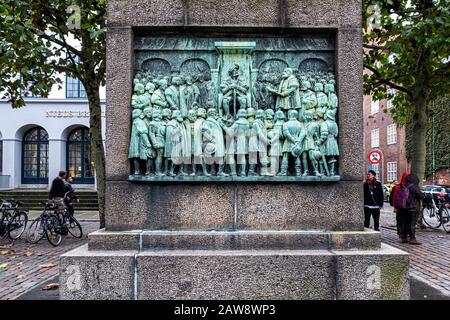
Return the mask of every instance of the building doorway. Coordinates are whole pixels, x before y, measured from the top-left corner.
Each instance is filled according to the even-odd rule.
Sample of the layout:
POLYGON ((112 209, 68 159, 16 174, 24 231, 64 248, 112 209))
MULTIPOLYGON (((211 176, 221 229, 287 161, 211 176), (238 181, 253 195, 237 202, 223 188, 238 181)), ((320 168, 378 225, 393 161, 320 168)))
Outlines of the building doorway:
POLYGON ((91 155, 91 149, 89 133, 89 129, 85 128, 77 128, 69 134, 67 142, 67 171, 69 175, 73 177, 73 183, 78 184, 94 184, 94 164, 91 155))

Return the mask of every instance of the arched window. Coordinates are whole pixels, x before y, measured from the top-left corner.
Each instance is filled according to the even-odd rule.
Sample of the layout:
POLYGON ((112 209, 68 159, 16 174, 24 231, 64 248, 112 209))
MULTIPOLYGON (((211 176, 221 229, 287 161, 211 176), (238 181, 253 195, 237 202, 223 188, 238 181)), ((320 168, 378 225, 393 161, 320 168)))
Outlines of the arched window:
POLYGON ((74 183, 83 184, 94 184, 94 164, 92 160, 91 153, 89 133, 89 129, 85 128, 78 128, 70 132, 67 143, 67 168, 68 174, 72 176, 74 183))
POLYGON ((22 183, 27 184, 48 184, 48 152, 49 148, 48 137, 46 130, 40 127, 34 127, 26 132, 24 135, 22 145, 22 183))

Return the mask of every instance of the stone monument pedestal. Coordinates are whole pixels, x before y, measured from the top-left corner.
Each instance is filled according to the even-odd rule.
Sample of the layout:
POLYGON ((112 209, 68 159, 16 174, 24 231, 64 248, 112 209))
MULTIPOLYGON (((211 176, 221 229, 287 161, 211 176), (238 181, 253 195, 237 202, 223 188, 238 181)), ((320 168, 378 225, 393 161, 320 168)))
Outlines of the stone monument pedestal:
MULTIPOLYGON (((381 243, 380 234, 363 228, 363 86, 361 1, 280 0, 188 0, 108 0, 106 146, 106 229, 89 234, 89 244, 62 255, 60 271, 60 295, 63 299, 409 299, 409 259, 406 253, 381 243), (192 177, 144 176, 132 167, 129 155, 132 126, 132 99, 135 75, 149 72, 162 100, 164 83, 174 75, 190 75, 202 72, 196 79, 202 105, 212 109, 228 106, 266 110, 270 108, 288 110, 292 106, 299 110, 299 120, 309 124, 308 135, 313 135, 311 121, 331 121, 327 135, 334 134, 334 153, 307 156, 331 164, 330 170, 321 176, 309 173, 299 175, 299 144, 291 148, 291 167, 287 176, 270 177, 264 174, 253 176, 255 167, 250 175, 222 177, 204 175, 192 177), (325 117, 314 111, 314 94, 324 96, 324 89, 315 89, 306 79, 326 83, 329 101, 322 108, 328 109, 325 117), (285 98, 276 101, 256 99, 257 94, 270 92, 285 98), (256 91, 277 82, 277 74, 284 79, 273 91, 256 91), (281 90, 297 86, 294 81, 303 78, 304 89, 295 88, 288 94, 281 90), (302 96, 313 100, 304 104, 302 96), (273 74, 268 79, 264 72, 273 74)), ((137 118, 142 114, 137 105, 150 102, 146 93, 139 93, 133 105, 137 118)), ((172 81, 172 93, 182 86, 179 81, 172 81)), ((209 153, 220 152, 210 140, 209 153)), ((303 125, 295 122, 291 132, 303 125)), ((145 120, 138 120, 138 125, 145 127, 145 120)))
POLYGON ((408 255, 400 250, 380 243, 380 233, 367 230, 358 232, 288 231, 145 231, 111 232, 100 230, 89 235, 89 243, 62 256, 60 277, 61 299, 219 299, 223 300, 234 299, 409 299, 408 267, 409 263, 408 255), (74 266, 79 266, 81 281, 79 288, 64 284, 72 282, 74 266))

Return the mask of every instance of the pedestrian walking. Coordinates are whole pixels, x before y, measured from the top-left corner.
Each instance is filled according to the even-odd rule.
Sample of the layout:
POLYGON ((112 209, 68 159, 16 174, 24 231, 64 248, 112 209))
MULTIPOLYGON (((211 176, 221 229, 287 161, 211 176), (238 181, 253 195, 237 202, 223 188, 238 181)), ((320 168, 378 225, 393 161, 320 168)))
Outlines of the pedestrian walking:
POLYGON ((374 223, 374 230, 379 232, 379 226, 380 210, 383 206, 384 202, 384 198, 383 191, 381 183, 376 180, 376 174, 374 170, 369 170, 366 180, 364 184, 364 211, 365 215, 364 226, 369 229, 371 217, 373 217, 374 223))
POLYGON ((72 216, 74 215, 74 206, 75 202, 79 204, 79 200, 72 185, 73 181, 73 180, 72 176, 68 176, 66 180, 65 189, 65 199, 64 199, 69 215, 72 216))
POLYGON ((389 198, 391 207, 394 207, 394 212, 396 216, 396 220, 397 232, 398 235, 400 240, 402 240, 402 230, 403 226, 402 225, 403 221, 402 216, 399 215, 401 209, 400 208, 396 208, 396 204, 394 204, 394 198, 396 193, 403 188, 406 188, 406 179, 409 174, 408 172, 404 172, 402 176, 400 183, 398 183, 393 187, 391 192, 390 193, 390 198, 389 198))

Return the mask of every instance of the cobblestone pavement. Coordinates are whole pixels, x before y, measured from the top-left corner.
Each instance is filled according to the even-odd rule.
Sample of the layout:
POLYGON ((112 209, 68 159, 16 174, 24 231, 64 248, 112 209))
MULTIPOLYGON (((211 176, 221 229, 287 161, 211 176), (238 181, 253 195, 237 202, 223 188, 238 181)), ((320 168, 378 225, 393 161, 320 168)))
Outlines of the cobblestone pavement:
POLYGON ((410 275, 426 283, 434 288, 439 290, 450 297, 450 234, 446 234, 444 230, 433 230, 429 229, 416 231, 416 238, 423 245, 412 245, 399 243, 396 229, 395 216, 390 207, 386 207, 382 212, 380 220, 382 237, 382 241, 386 243, 409 253, 410 255, 410 275))
POLYGON ((15 299, 22 294, 36 286, 59 274, 59 256, 64 253, 87 242, 87 234, 96 230, 99 228, 99 223, 90 221, 80 221, 83 229, 83 239, 78 239, 74 238, 69 235, 64 238, 62 243, 59 247, 54 247, 47 241, 45 237, 37 244, 31 244, 22 239, 17 240, 13 243, 6 239, 0 240, 0 300, 8 300, 15 299))

